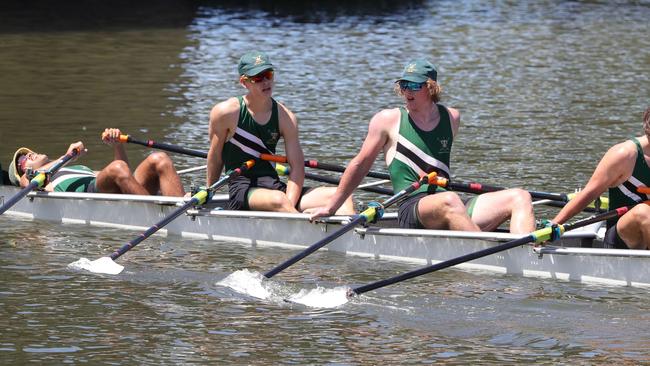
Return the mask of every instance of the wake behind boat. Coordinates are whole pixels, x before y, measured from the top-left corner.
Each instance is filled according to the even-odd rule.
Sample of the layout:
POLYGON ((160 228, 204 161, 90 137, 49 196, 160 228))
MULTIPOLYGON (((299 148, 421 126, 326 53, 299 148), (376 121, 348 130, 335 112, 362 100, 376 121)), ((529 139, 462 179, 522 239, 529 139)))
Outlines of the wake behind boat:
MULTIPOLYGON (((650 255, 647 251, 604 249, 598 235, 600 223, 567 233, 552 246, 523 245, 507 251, 458 265, 458 268, 600 284, 650 287, 650 255)), ((161 234, 218 241, 235 242, 252 246, 270 246, 301 249, 326 236, 349 221, 349 217, 333 217, 317 223, 310 223, 307 214, 291 214, 268 212, 223 210, 221 206, 227 201, 227 195, 215 195, 211 207, 190 210, 160 230, 161 234)), ((358 227, 335 240, 325 249, 347 254, 389 260, 413 262, 419 264, 432 264, 490 247, 519 238, 518 234, 500 233, 404 229, 396 228, 395 214, 387 213, 378 226, 358 227)), ((133 230, 144 230, 188 200, 174 197, 92 193, 32 192, 5 213, 11 216, 62 223, 112 227, 133 230)), ((0 204, 18 192, 18 187, 0 186, 0 204)))

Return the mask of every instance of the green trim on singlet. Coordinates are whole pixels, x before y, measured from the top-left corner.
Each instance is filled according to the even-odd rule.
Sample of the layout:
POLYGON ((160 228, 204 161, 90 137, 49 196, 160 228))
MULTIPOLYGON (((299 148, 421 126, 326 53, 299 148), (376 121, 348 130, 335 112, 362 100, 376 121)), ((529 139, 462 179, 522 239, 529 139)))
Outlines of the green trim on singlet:
POLYGON ((50 183, 53 184, 53 191, 58 192, 83 192, 94 191, 94 187, 96 182, 96 176, 93 170, 83 165, 75 165, 62 168, 55 173, 50 179, 50 183))
MULTIPOLYGON (((450 167, 450 155, 453 142, 453 132, 450 117, 447 108, 437 103, 440 119, 437 126, 432 131, 424 131, 417 127, 404 107, 400 108, 400 118, 399 135, 420 150, 420 154, 425 154, 429 159, 433 158, 443 164, 448 168, 450 167)), ((406 188, 414 182, 420 179, 419 172, 413 169, 402 157, 406 157, 420 167, 426 174, 434 170, 441 176, 449 178, 449 174, 441 169, 423 162, 425 166, 416 163, 419 159, 422 163, 422 157, 401 143, 398 138, 395 156, 388 167, 390 177, 394 192, 396 193, 406 188)), ((409 196, 424 192, 430 193, 445 190, 434 185, 421 187, 409 196)))
MULTIPOLYGON (((268 122, 262 125, 255 121, 249 111, 242 96, 238 96, 240 107, 239 117, 237 127, 260 139, 270 154, 275 154, 278 141, 280 137, 278 105, 276 101, 272 98, 272 111, 268 122)), ((245 141, 243 145, 250 146, 254 149, 255 144, 235 132, 235 136, 225 143, 223 149, 223 159, 225 167, 227 171, 238 168, 246 161, 254 157, 233 143, 236 138, 238 142, 245 141)), ((267 161, 257 160, 254 166, 242 175, 250 178, 254 177, 267 176, 277 177, 277 173, 273 165, 267 161)))
MULTIPOLYGON (((620 185, 616 187, 609 188, 609 208, 610 210, 633 204, 650 199, 650 195, 642 194, 635 191, 638 186, 650 186, 650 168, 645 160, 644 153, 639 141, 635 137, 630 140, 636 144, 637 156, 631 177, 620 185)), ((608 227, 611 227, 618 219, 608 220, 608 227)))
POLYGON ((473 211, 477 202, 478 198, 478 196, 473 196, 475 197, 470 198, 467 203, 466 206, 466 211, 469 217, 471 218, 473 214, 473 211))

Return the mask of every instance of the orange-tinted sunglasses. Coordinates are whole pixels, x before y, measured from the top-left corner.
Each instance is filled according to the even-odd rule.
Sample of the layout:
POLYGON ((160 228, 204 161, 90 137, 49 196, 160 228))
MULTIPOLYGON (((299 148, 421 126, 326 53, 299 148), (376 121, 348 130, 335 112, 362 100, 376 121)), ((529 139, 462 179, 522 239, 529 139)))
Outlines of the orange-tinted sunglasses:
POLYGON ((252 83, 257 83, 261 82, 265 80, 273 80, 274 75, 274 71, 272 70, 267 70, 253 76, 247 76, 246 79, 250 81, 252 83))

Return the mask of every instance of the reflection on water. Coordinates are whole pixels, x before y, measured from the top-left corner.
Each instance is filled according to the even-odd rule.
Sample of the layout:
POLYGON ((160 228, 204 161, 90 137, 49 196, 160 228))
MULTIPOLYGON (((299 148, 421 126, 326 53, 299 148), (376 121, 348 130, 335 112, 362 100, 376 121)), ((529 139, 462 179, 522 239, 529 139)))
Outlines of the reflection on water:
MULTIPOLYGON (((641 113, 650 102, 650 39, 647 28, 650 6, 643 2, 529 2, 515 3, 463 1, 359 2, 339 2, 316 12, 314 3, 252 2, 167 2, 179 11, 151 7, 152 17, 138 5, 127 22, 108 17, 89 25, 82 17, 60 18, 32 28, 39 16, 14 10, 14 19, 0 22, 0 160, 4 166, 17 145, 28 145, 57 156, 71 141, 84 140, 91 153, 83 161, 97 169, 110 160, 109 151, 97 138, 104 127, 116 126, 140 139, 164 140, 199 150, 207 150, 206 117, 213 104, 243 91, 236 81, 236 61, 244 51, 254 48, 267 50, 277 68, 276 97, 298 114, 305 157, 343 164, 356 153, 364 137, 369 118, 380 109, 400 104, 391 87, 408 57, 424 56, 433 59, 440 71, 444 103, 461 109, 463 126, 454 147, 453 171, 459 179, 563 193, 584 184, 598 159, 611 144, 641 133, 641 113)), ((0 328, 0 358, 2 362, 150 364, 237 363, 363 364, 449 361, 461 363, 521 363, 531 360, 553 363, 639 362, 647 359, 648 295, 639 289, 595 287, 552 281, 446 270, 361 296, 342 306, 326 309, 279 301, 263 301, 216 284, 238 270, 262 272, 289 258, 289 250, 153 237, 117 261, 127 268, 118 277, 66 271, 66 265, 81 257, 93 259, 106 255, 138 233, 24 221, 0 216, 0 328)), ((409 265, 317 253, 271 281, 288 293, 362 284, 412 269, 409 265)), ((201 159, 173 156, 179 169, 202 164, 201 159)), ((148 151, 131 145, 131 157, 136 162, 148 151)), ((198 173, 184 180, 202 183, 205 175, 198 173)), ((363 203, 375 196, 361 195, 363 203)))

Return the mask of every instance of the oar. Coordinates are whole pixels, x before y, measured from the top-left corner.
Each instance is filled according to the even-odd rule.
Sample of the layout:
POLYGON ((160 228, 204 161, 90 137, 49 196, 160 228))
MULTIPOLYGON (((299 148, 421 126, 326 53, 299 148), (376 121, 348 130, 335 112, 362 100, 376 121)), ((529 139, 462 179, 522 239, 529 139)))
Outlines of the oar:
POLYGON ((54 174, 62 167, 79 153, 78 149, 73 149, 71 152, 65 155, 56 163, 46 171, 39 171, 38 174, 31 179, 29 184, 8 200, 0 208, 0 215, 2 214, 33 190, 37 188, 41 188, 44 186, 48 176, 54 174))
MULTIPOLYGON (((459 182, 451 182, 448 178, 438 177, 435 184, 441 187, 456 191, 479 194, 483 193, 499 191, 508 189, 504 187, 485 185, 473 182, 469 183, 459 182)), ((558 201, 566 203, 575 197, 576 193, 567 194, 561 193, 552 193, 533 191, 528 191, 532 198, 541 199, 545 199, 553 201, 558 201)), ((590 207, 594 207, 607 210, 609 206, 609 201, 607 197, 601 197, 590 204, 590 207)), ((550 201, 548 204, 552 204, 550 201)))
POLYGON ((399 201, 420 187, 425 184, 429 184, 436 178, 436 173, 434 172, 424 176, 420 180, 413 183, 408 187, 389 198, 381 204, 374 202, 368 205, 367 209, 353 218, 350 222, 331 234, 312 245, 293 257, 264 274, 265 278, 270 278, 317 250, 336 239, 345 233, 351 230, 358 225, 368 222, 373 222, 382 217, 385 208, 399 201))
MULTIPOLYGON (((155 142, 153 140, 141 141, 134 139, 128 135, 120 135, 119 141, 125 143, 125 142, 137 144, 148 147, 198 157, 207 158, 207 153, 202 151, 194 150, 185 148, 171 144, 155 142)), ((315 160, 304 160, 304 166, 307 167, 337 172, 344 172, 346 167, 342 166, 324 163, 315 160)), ((277 155, 261 154, 257 158, 264 160, 277 162, 280 163, 289 163, 286 157, 277 155)), ((366 175, 369 177, 384 179, 390 179, 389 174, 380 172, 371 171, 366 175)))
POLYGON ((152 226, 137 237, 126 244, 114 252, 108 257, 103 257, 93 261, 86 265, 84 261, 79 261, 82 268, 95 273, 118 274, 125 268, 113 261, 146 239, 194 206, 203 205, 208 199, 209 193, 218 189, 253 166, 256 162, 253 160, 248 160, 240 167, 229 172, 223 177, 209 187, 201 190, 192 196, 190 200, 175 210, 160 221, 152 226))
MULTIPOLYGON (((567 224, 544 228, 530 233, 529 235, 489 248, 458 257, 387 279, 351 289, 347 292, 349 297, 407 280, 412 278, 467 262, 532 242, 539 243, 546 241, 553 240, 552 236, 554 229, 561 236, 564 232, 605 220, 622 216, 636 205, 630 205, 609 211, 567 224)), ((644 204, 650 204, 650 201, 645 201, 644 204)))
MULTIPOLYGON (((306 172, 305 173, 305 177, 312 180, 337 185, 340 183, 340 179, 318 175, 306 172)), ((391 189, 369 186, 360 186, 356 188, 366 191, 381 194, 392 195, 393 193, 391 189)), ((285 176, 290 174, 290 168, 279 163, 275 165, 276 172, 280 175, 285 176)))
POLYGON ((167 151, 172 152, 203 158, 207 158, 207 153, 205 152, 186 148, 170 144, 156 142, 152 140, 142 141, 137 140, 133 138, 129 135, 120 135, 119 141, 123 143, 131 143, 167 151))

